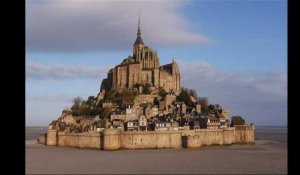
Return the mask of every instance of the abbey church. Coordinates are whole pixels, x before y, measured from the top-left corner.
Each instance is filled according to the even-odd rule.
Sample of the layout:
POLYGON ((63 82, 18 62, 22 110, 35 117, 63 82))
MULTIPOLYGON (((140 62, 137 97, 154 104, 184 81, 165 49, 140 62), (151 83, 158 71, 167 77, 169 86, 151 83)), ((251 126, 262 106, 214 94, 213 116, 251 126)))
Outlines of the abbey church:
POLYGON ((165 65, 161 65, 156 51, 153 50, 145 45, 142 39, 139 18, 138 22, 137 37, 133 45, 133 55, 123 60, 120 64, 109 70, 107 77, 103 80, 97 97, 89 96, 86 101, 79 98, 73 99, 74 105, 69 109, 64 109, 61 116, 57 120, 53 120, 49 126, 48 133, 43 135, 39 139, 39 143, 58 146, 67 146, 85 148, 94 148, 106 150, 128 149, 161 148, 180 148, 184 145, 189 145, 184 147, 199 148, 204 142, 204 145, 217 144, 232 144, 237 137, 237 143, 253 143, 254 134, 254 127, 240 125, 246 122, 239 116, 234 116, 239 120, 237 129, 229 128, 228 111, 223 109, 220 105, 216 104, 212 105, 204 98, 198 98, 195 90, 181 88, 181 78, 178 65, 174 60, 170 63, 165 65), (197 136, 187 137, 192 140, 181 139, 188 133, 197 136), (139 142, 136 142, 136 137, 140 137, 139 142), (204 129, 200 133, 199 129, 204 129), (212 134, 213 139, 209 139, 212 134), (136 132, 128 133, 132 131, 138 131, 136 132), (180 144, 184 142, 189 144, 180 144), (169 146, 174 143, 175 145, 169 146))
POLYGON ((141 37, 140 18, 138 24, 137 37, 133 45, 133 55, 123 60, 123 62, 118 65, 114 68, 110 69, 106 79, 103 79, 101 87, 101 91, 103 90, 107 91, 113 89, 120 91, 124 89, 133 89, 135 85, 145 85, 147 84, 151 87, 159 88, 159 87, 163 88, 167 92, 174 92, 175 94, 179 94, 181 90, 180 77, 180 73, 179 68, 177 64, 174 60, 169 64, 160 66, 159 58, 158 57, 157 52, 153 50, 149 47, 145 45, 141 37))

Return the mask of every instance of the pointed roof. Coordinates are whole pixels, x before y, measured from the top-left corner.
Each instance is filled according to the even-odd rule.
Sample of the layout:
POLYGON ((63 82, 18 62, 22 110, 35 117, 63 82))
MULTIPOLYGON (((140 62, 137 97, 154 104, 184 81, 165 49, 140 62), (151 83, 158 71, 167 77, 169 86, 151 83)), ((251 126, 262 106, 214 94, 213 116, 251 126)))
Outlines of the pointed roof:
POLYGON ((139 14, 138 23, 137 38, 134 44, 135 45, 141 44, 144 45, 143 41, 141 37, 140 21, 140 12, 139 14))
POLYGON ((144 45, 143 41, 141 37, 142 36, 138 36, 134 44, 135 45, 141 44, 144 45))

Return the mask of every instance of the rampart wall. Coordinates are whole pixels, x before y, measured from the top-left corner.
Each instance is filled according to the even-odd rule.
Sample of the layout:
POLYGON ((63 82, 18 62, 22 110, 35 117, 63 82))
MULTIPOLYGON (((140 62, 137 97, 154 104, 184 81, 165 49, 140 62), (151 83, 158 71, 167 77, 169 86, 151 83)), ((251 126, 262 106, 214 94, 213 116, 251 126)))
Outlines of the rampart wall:
POLYGON ((49 129, 47 134, 42 135, 39 139, 39 143, 51 146, 70 147, 111 150, 128 149, 151 149, 174 148, 198 148, 202 146, 217 145, 244 144, 254 144, 254 128, 250 126, 244 126, 237 126, 229 128, 217 129, 182 130, 174 131, 122 131, 118 129, 106 129, 100 133, 74 133, 56 132, 55 130, 49 129))

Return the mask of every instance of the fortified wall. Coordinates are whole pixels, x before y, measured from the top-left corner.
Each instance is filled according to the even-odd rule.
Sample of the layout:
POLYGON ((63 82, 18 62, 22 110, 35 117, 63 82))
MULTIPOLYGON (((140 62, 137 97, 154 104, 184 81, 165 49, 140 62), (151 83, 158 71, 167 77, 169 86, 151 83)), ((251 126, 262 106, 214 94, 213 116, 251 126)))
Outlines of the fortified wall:
POLYGON ((71 147, 97 149, 109 150, 130 149, 151 149, 174 148, 200 148, 201 146, 218 145, 243 144, 254 144, 254 127, 245 125, 235 126, 235 127, 219 129, 182 130, 174 131, 122 131, 118 129, 106 129, 100 133, 72 133, 58 132, 52 129, 49 129, 47 134, 40 135, 39 143, 50 146, 71 147))

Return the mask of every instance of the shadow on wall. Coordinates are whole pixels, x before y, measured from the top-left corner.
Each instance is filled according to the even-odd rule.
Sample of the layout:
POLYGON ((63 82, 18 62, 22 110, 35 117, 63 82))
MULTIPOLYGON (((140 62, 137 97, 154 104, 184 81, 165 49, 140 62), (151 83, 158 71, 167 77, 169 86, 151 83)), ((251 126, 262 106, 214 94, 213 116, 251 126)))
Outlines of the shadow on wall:
POLYGON ((103 150, 104 150, 104 135, 101 131, 100 136, 100 149, 103 150))

